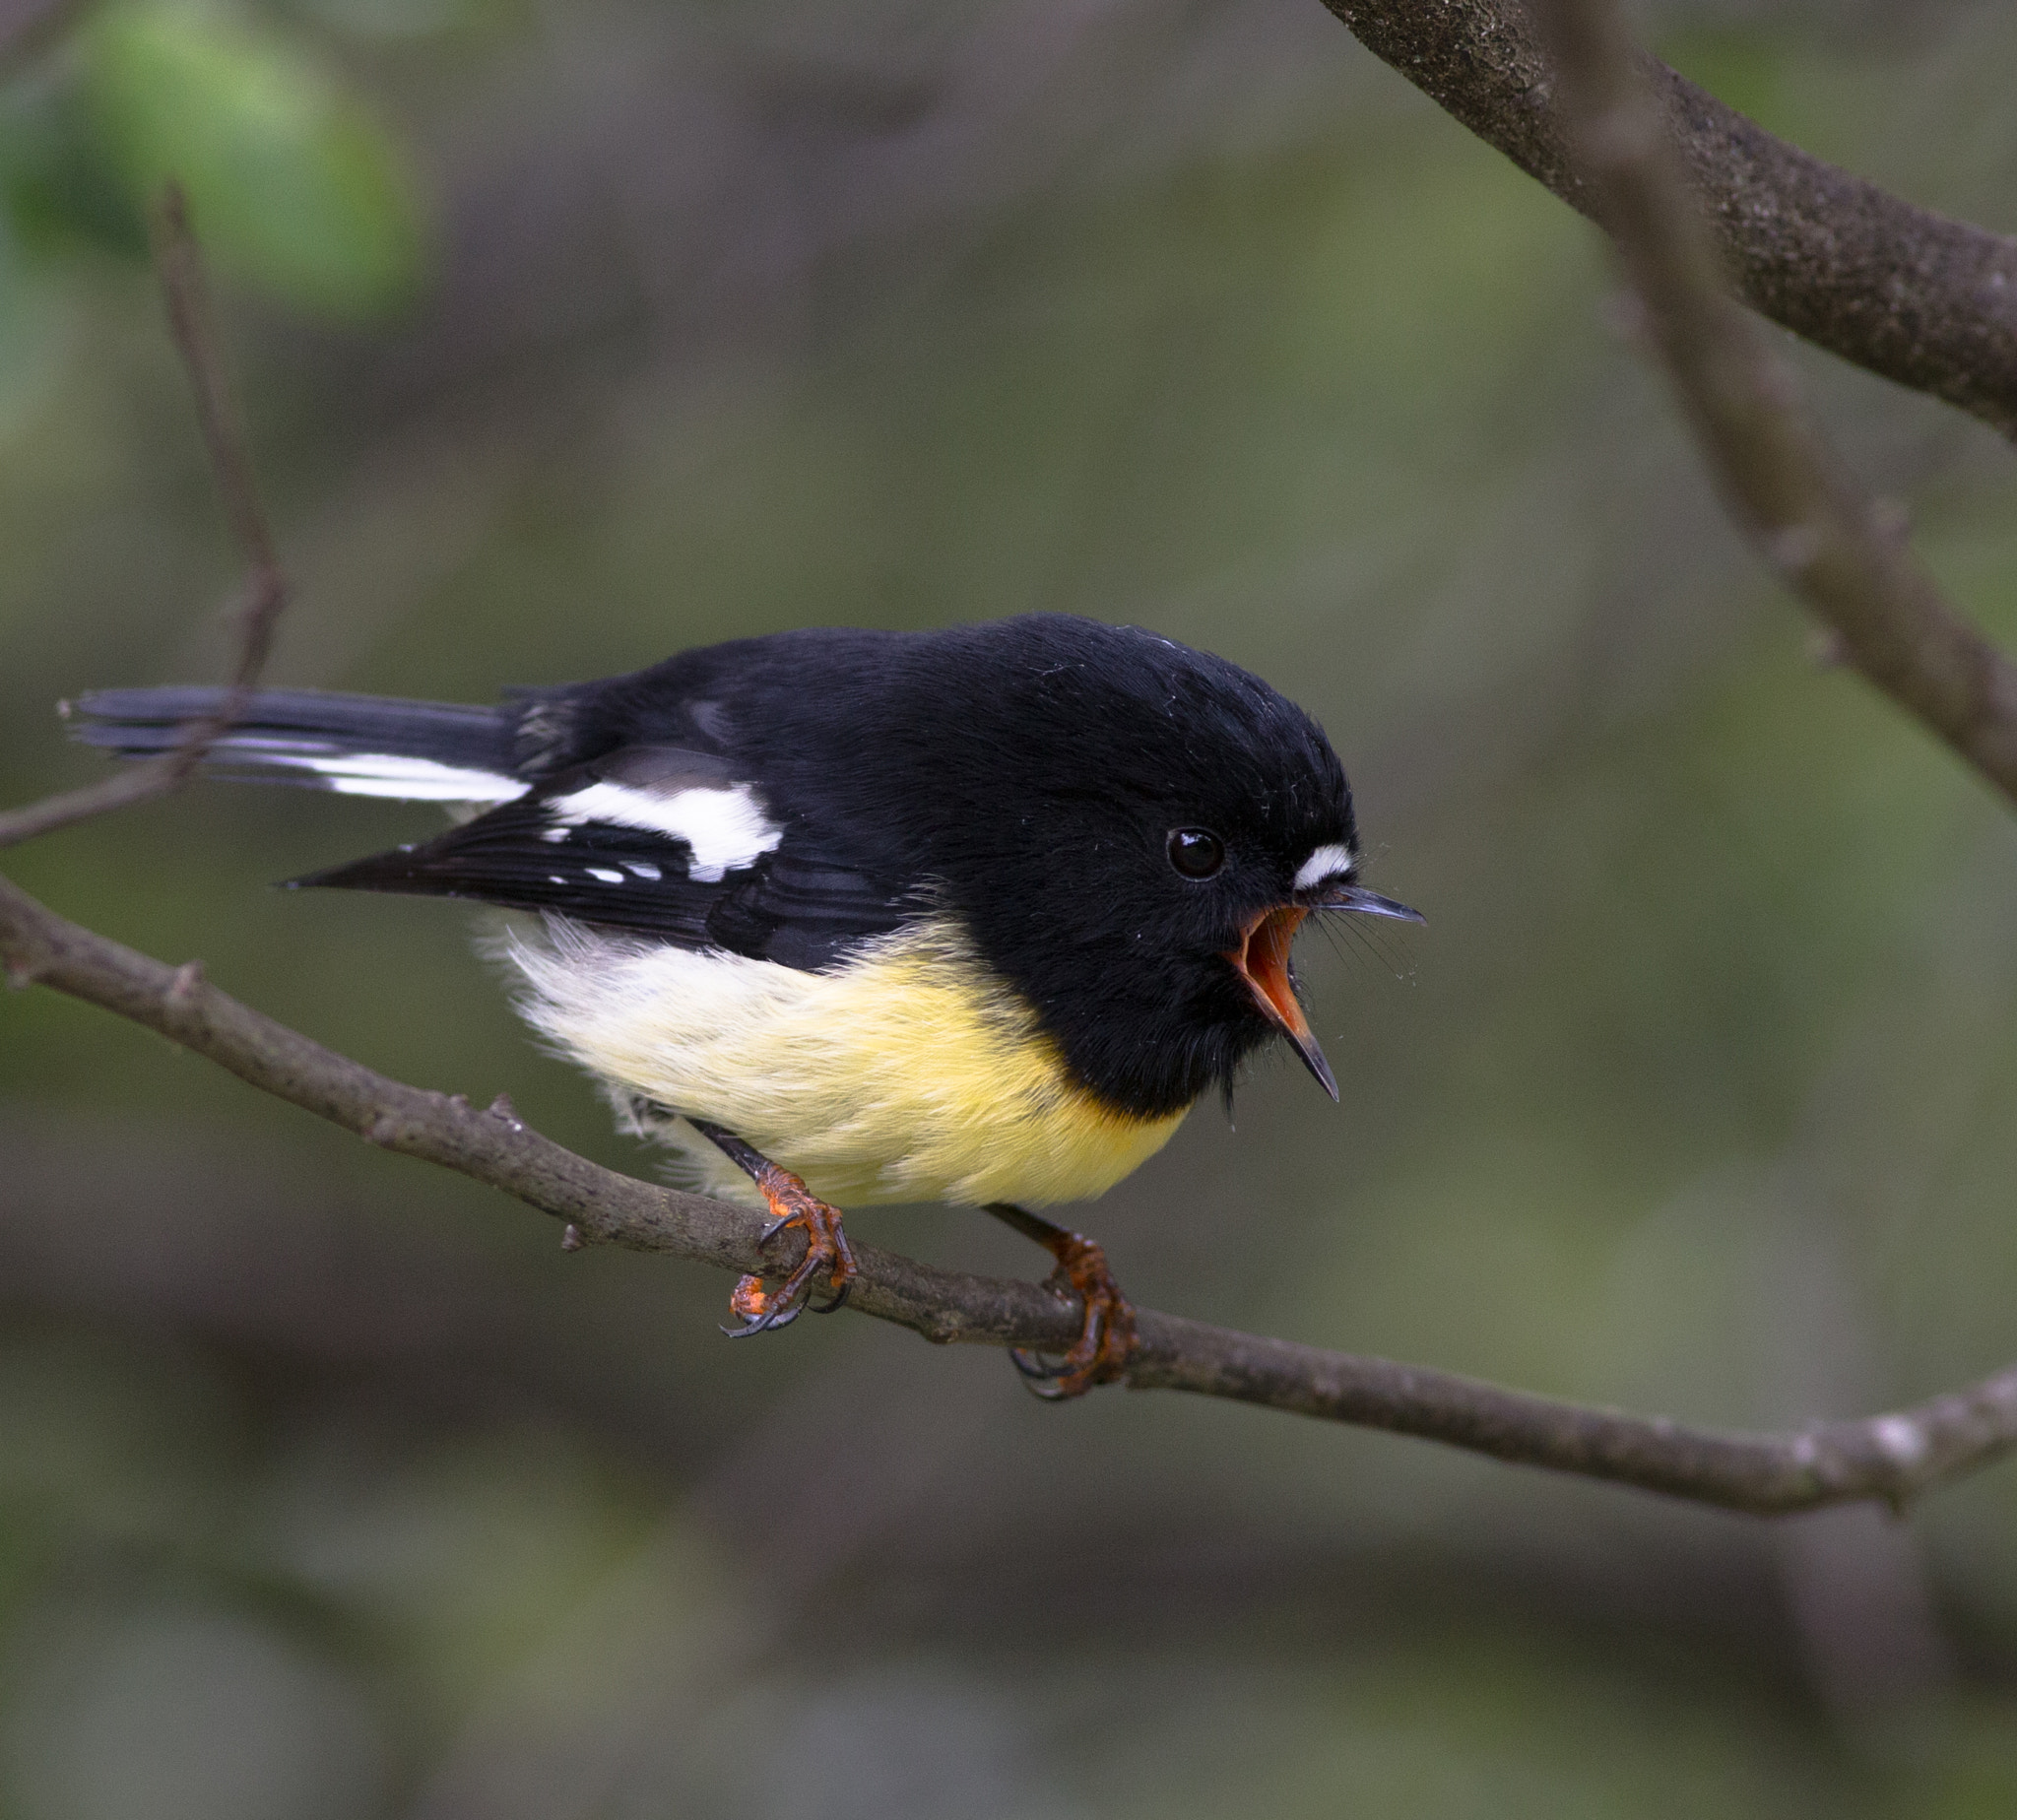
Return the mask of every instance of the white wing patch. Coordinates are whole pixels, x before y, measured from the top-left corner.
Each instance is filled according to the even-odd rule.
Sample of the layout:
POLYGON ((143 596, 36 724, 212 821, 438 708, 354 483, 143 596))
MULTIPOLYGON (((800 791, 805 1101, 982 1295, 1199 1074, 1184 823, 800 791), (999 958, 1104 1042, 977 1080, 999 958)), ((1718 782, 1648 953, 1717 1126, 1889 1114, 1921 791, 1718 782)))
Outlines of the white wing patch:
POLYGON ((267 764, 309 770, 327 779, 329 788, 337 793, 414 801, 499 804, 521 797, 530 786, 515 777, 448 765, 423 758, 390 754, 332 752, 328 748, 256 738, 228 738, 219 744, 222 751, 241 750, 267 764))
POLYGON ((1356 870, 1357 858, 1350 849, 1340 844, 1332 843, 1321 846, 1314 850, 1295 875, 1292 884, 1297 891, 1308 890, 1334 878, 1348 877, 1356 870))
POLYGON ((662 834, 687 842, 693 855, 688 877, 700 882, 719 882, 729 870, 748 866, 780 843, 783 831, 770 820, 753 791, 742 785, 723 788, 689 787, 664 794, 604 781, 551 801, 546 808, 565 825, 602 822, 662 834))

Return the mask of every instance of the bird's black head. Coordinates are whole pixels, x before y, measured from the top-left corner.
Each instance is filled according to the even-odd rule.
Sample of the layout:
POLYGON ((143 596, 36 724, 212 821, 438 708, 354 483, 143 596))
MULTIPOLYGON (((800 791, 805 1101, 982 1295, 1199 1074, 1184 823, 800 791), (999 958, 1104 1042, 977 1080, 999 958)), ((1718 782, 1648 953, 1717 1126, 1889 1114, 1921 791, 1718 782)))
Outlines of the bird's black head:
POLYGON ((1144 631, 1061 616, 1033 616, 936 635, 923 684, 933 718, 911 725, 912 786, 935 804, 923 867, 992 967, 1029 1001, 1079 1081, 1121 1112, 1159 1117, 1189 1104, 1273 1035, 1286 1035, 1327 1087, 1336 1092, 1296 1001, 1287 954, 1296 926, 1313 907, 1412 915, 1355 886, 1357 844, 1349 785, 1325 734, 1304 711, 1235 665, 1144 631))

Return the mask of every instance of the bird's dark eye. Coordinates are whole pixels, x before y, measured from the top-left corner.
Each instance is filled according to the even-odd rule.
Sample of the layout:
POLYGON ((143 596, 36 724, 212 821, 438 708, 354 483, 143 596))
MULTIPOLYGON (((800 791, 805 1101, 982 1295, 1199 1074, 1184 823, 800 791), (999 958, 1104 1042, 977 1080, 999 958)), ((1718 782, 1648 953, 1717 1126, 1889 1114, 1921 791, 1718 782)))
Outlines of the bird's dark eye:
POLYGON ((1168 854, 1173 868, 1187 878, 1200 879, 1211 877, 1222 868, 1225 858, 1225 848, 1219 837, 1207 829, 1187 826, 1171 832, 1168 843, 1168 854))

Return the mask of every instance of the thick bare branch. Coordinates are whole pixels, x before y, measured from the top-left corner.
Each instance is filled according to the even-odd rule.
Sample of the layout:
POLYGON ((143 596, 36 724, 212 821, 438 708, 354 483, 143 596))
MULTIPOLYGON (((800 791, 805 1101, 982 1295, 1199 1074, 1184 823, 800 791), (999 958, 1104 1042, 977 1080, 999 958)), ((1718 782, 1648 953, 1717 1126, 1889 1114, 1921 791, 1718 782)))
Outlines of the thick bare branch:
POLYGON ((1800 405, 1792 372, 1727 293, 1718 256, 1671 148, 1666 115, 1611 0, 1541 0, 1561 73, 1561 104, 1573 127, 1598 219, 1609 229, 1645 319, 1727 503, 1782 577, 1833 631, 1841 657, 1944 739, 2017 804, 2017 668, 1949 607, 1894 523, 1842 472, 1800 405))
POLYGON ((210 305, 201 261, 180 187, 170 183, 161 198, 151 225, 156 262, 171 331, 191 383, 201 428, 228 524, 245 562, 246 575, 232 614, 234 651, 228 694, 216 713, 188 725, 176 747, 161 756, 79 789, 52 796, 0 816, 0 849, 90 817, 164 796, 180 787, 199 765, 205 752, 236 720, 267 660, 276 624, 289 600, 289 589, 259 496, 244 436, 210 327, 210 305))
MULTIPOLYGON (((1983 1465, 2017 1446, 2017 1366, 1910 1410, 1785 1435, 1723 1433, 1525 1395, 1450 1374, 1255 1336, 1142 1309, 1129 1386, 1187 1391, 1443 1442, 1509 1461, 1616 1481, 1735 1510, 1775 1515, 1869 1498, 1900 1505, 1936 1482, 1983 1465)), ((565 1221, 563 1245, 592 1241, 672 1254, 735 1271, 790 1267, 799 1237, 759 1254, 761 1215, 610 1172, 531 1132, 502 1105, 479 1112, 462 1099, 394 1081, 265 1017, 208 984, 198 963, 174 969, 68 922, 0 878, 0 956, 14 985, 37 982, 116 1012, 203 1055, 251 1083, 383 1146, 460 1171, 565 1221)), ((1078 1332, 1078 1311, 1036 1283, 957 1275, 863 1245, 851 1307, 912 1329, 930 1339, 1063 1350, 1078 1332)))
MULTIPOLYGON (((1768 318, 1866 369, 1958 406, 2011 435, 2017 435, 2017 241, 1911 205, 1776 138, 1666 67, 1647 58, 1668 132, 1742 299, 1768 318)), ((1595 211, 1573 159, 1552 66, 1523 0, 1327 0, 1328 8, 1373 52, 1464 124, 1580 211, 1595 211)))

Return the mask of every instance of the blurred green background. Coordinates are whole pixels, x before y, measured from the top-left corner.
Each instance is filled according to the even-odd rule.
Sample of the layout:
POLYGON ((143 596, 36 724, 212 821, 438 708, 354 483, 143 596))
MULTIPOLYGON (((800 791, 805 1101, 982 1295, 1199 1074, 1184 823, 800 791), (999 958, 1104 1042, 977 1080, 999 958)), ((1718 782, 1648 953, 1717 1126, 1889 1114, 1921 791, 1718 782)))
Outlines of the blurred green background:
MULTIPOLYGON (((214 677, 234 566, 141 246, 146 186, 181 170, 217 268, 222 325, 298 598, 273 680, 455 699, 643 665, 686 644, 815 621, 923 626, 1043 607, 1142 622, 1254 667, 1323 718, 1354 778, 1379 885, 1424 908, 1431 928, 1303 944, 1341 1109, 1278 1063, 1082 1217, 1141 1301, 1210 1319, 1708 1421, 1769 1425, 1919 1398, 2017 1356, 2015 848, 2007 810, 1853 678, 1818 667, 1807 629, 1728 533, 1659 388, 1617 334, 1602 251, 1584 225, 1363 53, 1314 0, 302 0, 257 8, 27 6, 0 78, 0 799, 97 776, 50 711, 84 686, 214 677)), ((560 1252, 552 1222, 451 1177, 377 1152, 93 1009, 33 989, 0 1001, 0 1815, 7 1820, 626 1820, 675 1815, 1027 1820, 1095 1816, 2003 1816, 2017 1811, 2017 1467, 1986 1471, 1896 1523, 1856 1510, 1773 1527, 1256 1411, 1110 1392, 1059 1410, 1025 1398, 1004 1361, 847 1318, 736 1348, 718 1338, 728 1279, 659 1259, 560 1252)), ((490 1097, 614 1167, 650 1172, 585 1084, 522 1036, 453 905, 272 892, 270 881, 426 831, 431 811, 204 786, 9 854, 7 872, 50 902, 400 1077, 490 1097)), ((1665 55, 1769 125, 1926 205, 2017 230, 2017 15, 2001 0, 1726 0, 1646 16, 1665 55)), ((1980 620, 2017 642, 2017 511, 2008 449, 1969 420, 1796 350, 1819 409, 1860 475, 1910 506, 1924 555, 1980 620)), ((1037 1275, 1041 1259, 974 1214, 870 1209, 856 1230, 939 1261, 1037 1275)))

